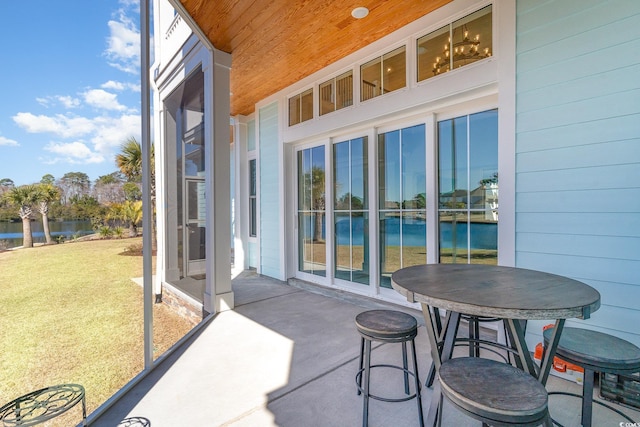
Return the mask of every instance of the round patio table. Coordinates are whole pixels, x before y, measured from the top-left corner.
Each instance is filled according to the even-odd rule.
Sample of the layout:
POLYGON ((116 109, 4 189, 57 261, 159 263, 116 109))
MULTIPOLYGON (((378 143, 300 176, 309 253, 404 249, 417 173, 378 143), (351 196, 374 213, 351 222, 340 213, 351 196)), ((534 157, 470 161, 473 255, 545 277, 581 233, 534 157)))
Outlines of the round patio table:
POLYGON ((31 392, 19 397, 4 405, 0 409, 0 420, 3 426, 16 426, 25 427, 39 424, 65 413, 79 403, 82 402, 82 408, 83 426, 86 426, 86 409, 85 390, 83 386, 78 384, 60 384, 31 392))
MULTIPOLYGON (((403 268, 392 274, 391 281, 392 287, 409 301, 421 304, 431 347, 431 355, 437 372, 442 362, 451 358, 461 314, 502 319, 507 325, 514 349, 518 355, 518 366, 535 377, 544 385, 547 379, 564 324, 565 319, 574 318, 586 319, 600 307, 600 295, 597 290, 579 281, 554 274, 519 268, 489 265, 465 264, 429 264, 403 268), (527 320, 555 320, 555 328, 539 369, 535 363, 526 343, 523 322, 527 320), (441 323, 439 309, 447 310, 445 322, 441 323)), ((426 425, 436 425, 441 391, 436 380, 426 425)))

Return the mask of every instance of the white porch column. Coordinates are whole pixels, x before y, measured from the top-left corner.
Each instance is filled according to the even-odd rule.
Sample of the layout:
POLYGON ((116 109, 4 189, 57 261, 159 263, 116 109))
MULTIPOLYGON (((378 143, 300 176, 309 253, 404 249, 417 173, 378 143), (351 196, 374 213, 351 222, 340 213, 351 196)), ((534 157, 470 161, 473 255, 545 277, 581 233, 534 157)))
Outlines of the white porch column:
POLYGON ((231 281, 230 190, 230 78, 231 56, 214 48, 211 52, 212 60, 210 64, 203 64, 205 91, 205 134, 206 206, 207 210, 206 235, 206 275, 207 279, 204 297, 204 308, 209 314, 234 308, 234 298, 231 286, 231 281))
POLYGON ((234 254, 234 265, 236 272, 243 270, 249 267, 248 253, 249 223, 250 222, 248 205, 249 197, 248 191, 249 183, 247 152, 247 127, 246 118, 239 116, 234 119, 235 143, 235 180, 234 227, 235 231, 234 254))

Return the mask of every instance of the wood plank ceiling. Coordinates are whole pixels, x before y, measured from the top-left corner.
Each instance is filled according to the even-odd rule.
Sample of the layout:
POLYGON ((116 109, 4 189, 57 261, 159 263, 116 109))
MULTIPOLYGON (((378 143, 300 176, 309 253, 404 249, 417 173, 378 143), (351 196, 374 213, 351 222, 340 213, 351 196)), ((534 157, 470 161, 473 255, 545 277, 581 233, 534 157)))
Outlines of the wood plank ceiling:
POLYGON ((216 48, 232 54, 231 89, 231 115, 247 115, 253 112, 257 102, 442 6, 452 0, 180 0, 183 6, 216 48), (358 6, 367 7, 370 12, 366 18, 357 20, 351 16, 351 11, 358 6))

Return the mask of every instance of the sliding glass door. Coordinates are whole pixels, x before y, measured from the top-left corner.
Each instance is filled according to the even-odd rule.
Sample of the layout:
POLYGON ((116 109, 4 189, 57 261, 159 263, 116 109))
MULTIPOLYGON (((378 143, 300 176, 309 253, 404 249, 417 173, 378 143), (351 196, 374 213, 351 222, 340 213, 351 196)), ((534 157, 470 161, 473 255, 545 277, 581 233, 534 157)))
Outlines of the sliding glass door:
POLYGON ((333 183, 334 205, 334 242, 335 278, 369 285, 369 246, 368 181, 368 137, 362 137, 333 144, 333 183))
POLYGON ((390 288, 390 277, 393 272, 404 267, 426 263, 427 242, 426 237, 426 150, 425 125, 415 126, 379 134, 378 139, 379 180, 378 178, 379 196, 380 286, 390 288))
POLYGON ((298 267, 299 271, 320 276, 326 276, 326 234, 325 225, 326 217, 325 194, 325 146, 320 146, 298 151, 297 155, 298 211, 298 267))
POLYGON ((439 176, 439 208, 440 246, 439 263, 470 263, 497 264, 498 202, 498 114, 497 109, 438 122, 439 176))

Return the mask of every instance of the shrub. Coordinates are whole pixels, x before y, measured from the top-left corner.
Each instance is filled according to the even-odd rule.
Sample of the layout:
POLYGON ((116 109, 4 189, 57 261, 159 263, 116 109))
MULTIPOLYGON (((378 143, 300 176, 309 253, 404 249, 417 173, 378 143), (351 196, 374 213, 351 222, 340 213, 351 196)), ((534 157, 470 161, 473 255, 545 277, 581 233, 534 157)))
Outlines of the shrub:
POLYGON ((119 239, 123 238, 125 233, 125 229, 123 227, 117 226, 113 228, 113 236, 119 239))
POLYGON ((100 237, 100 238, 105 239, 111 238, 113 235, 113 231, 109 226, 103 225, 97 230, 100 237))

